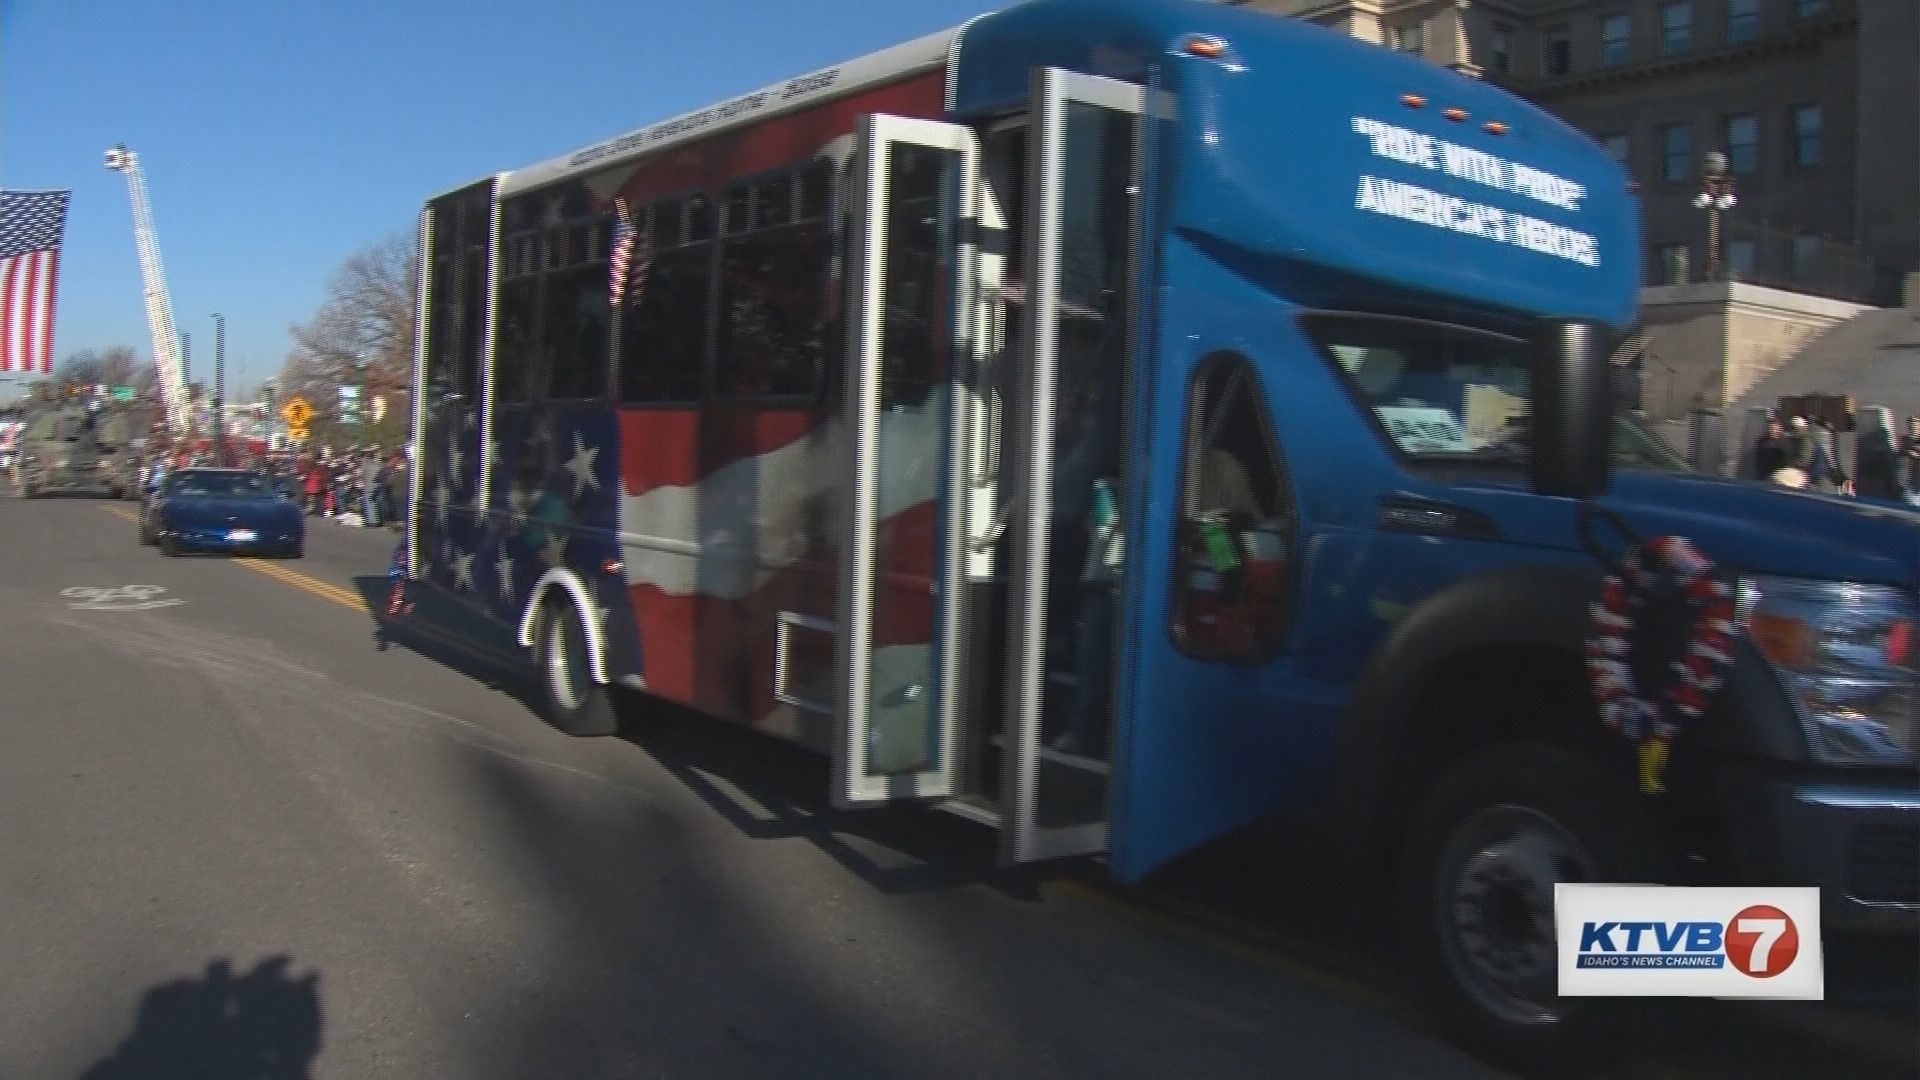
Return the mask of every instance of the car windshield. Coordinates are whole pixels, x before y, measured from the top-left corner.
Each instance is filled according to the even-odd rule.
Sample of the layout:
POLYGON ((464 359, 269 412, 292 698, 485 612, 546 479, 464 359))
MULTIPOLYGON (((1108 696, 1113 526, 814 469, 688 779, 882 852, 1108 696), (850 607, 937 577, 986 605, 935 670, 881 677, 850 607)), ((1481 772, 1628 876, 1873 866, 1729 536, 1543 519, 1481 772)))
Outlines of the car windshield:
POLYGON ((179 475, 173 480, 172 493, 178 495, 197 495, 208 496, 266 494, 269 490, 264 481, 253 473, 189 471, 179 475))
MULTIPOLYGON (((1531 364, 1526 342, 1500 335, 1426 322, 1359 316, 1319 316, 1305 321, 1309 333, 1346 375, 1357 396, 1371 409, 1389 438, 1405 456, 1422 461, 1526 461, 1529 443, 1531 364)), ((1615 467, 1684 472, 1686 462, 1633 417, 1622 415, 1616 424, 1612 452, 1615 467)))

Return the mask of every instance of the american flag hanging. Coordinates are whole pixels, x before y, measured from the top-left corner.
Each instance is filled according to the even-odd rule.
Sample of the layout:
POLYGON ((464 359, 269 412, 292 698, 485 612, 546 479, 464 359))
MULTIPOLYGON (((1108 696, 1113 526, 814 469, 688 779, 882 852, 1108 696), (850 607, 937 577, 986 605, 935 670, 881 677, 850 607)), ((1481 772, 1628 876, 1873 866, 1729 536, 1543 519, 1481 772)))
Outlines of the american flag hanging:
POLYGON ((71 191, 0 191, 0 372, 52 372, 52 344, 58 263, 71 191))

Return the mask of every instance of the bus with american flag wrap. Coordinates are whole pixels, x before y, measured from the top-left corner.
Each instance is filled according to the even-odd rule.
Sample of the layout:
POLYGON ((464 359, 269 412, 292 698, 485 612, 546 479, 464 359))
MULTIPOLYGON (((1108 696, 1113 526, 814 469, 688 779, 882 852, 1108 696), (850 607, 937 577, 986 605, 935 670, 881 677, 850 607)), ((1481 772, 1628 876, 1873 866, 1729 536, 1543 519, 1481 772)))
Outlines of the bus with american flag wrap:
MULTIPOLYGON (((812 747, 830 758, 837 806, 924 801, 998 829, 1008 862, 1097 854, 1126 883, 1240 826, 1281 812, 1325 810, 1367 881, 1398 895, 1413 956, 1462 1030, 1515 1053, 1560 1044, 1606 1017, 1605 1003, 1558 999, 1529 928, 1467 918, 1506 888, 1517 912, 1553 893, 1536 853, 1571 836, 1591 880, 1641 880, 1608 861, 1637 817, 1612 811, 1620 770, 1585 701, 1583 636, 1600 572, 1582 547, 1571 506, 1602 494, 1639 521, 1686 509, 1685 528, 1713 553, 1753 553, 1785 510, 1686 475, 1611 414, 1609 356, 1634 319, 1640 259, 1636 204, 1618 164, 1580 133, 1495 87, 1303 22, 1192 0, 1039 0, 437 195, 422 214, 412 493, 396 612, 454 612, 526 651, 541 672, 549 720, 572 734, 613 734, 620 688, 812 747)), ((1734 743, 1800 724, 1761 689, 1767 659, 1744 655, 1728 685, 1734 743)), ((1903 525, 1856 522, 1857 560, 1828 549, 1819 565, 1884 580, 1903 525)))

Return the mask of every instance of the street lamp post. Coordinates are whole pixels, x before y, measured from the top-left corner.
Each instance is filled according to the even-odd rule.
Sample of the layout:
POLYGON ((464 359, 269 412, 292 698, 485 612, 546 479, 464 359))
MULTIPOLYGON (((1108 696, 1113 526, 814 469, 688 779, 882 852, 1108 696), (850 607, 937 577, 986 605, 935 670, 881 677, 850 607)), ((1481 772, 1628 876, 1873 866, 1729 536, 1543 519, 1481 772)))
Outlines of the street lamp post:
POLYGON ((356 357, 355 366, 359 396, 357 414, 359 421, 359 443, 364 454, 368 445, 369 425, 367 389, 367 376, 370 364, 364 356, 356 357))
POLYGON ((225 399, 225 323, 224 314, 216 313, 211 316, 215 324, 215 373, 213 419, 214 428, 213 445, 215 460, 223 466, 226 462, 225 448, 226 420, 224 411, 225 399))
POLYGON ((277 382, 271 378, 262 382, 262 424, 261 429, 268 452, 275 452, 274 437, 278 427, 274 408, 277 395, 277 382))
POLYGON ((1720 254, 1721 240, 1720 215, 1737 205, 1737 198, 1727 156, 1719 151, 1713 151, 1704 156, 1700 189, 1694 198, 1694 205, 1708 213, 1708 244, 1707 249, 1708 281, 1720 281, 1720 254))

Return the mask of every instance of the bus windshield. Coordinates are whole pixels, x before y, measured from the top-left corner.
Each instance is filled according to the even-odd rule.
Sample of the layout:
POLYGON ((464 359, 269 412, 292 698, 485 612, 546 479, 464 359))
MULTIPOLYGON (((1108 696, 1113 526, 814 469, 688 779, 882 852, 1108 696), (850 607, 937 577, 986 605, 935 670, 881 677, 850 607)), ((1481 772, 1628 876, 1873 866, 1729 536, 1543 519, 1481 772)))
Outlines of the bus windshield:
MULTIPOLYGON (((1525 341, 1482 331, 1414 320, 1364 316, 1313 316, 1304 321, 1309 334, 1345 375, 1357 398, 1373 412, 1383 431, 1406 458, 1430 462, 1491 461, 1525 462, 1527 456, 1530 412, 1531 358, 1525 341)), ((1615 467, 1685 472, 1687 463, 1646 427, 1625 414, 1616 421, 1613 444, 1615 467)))

